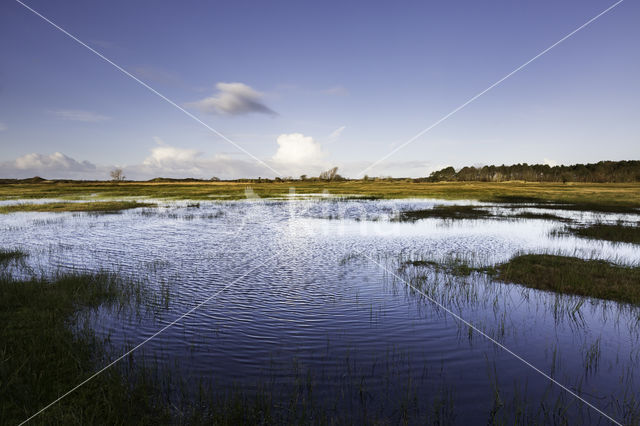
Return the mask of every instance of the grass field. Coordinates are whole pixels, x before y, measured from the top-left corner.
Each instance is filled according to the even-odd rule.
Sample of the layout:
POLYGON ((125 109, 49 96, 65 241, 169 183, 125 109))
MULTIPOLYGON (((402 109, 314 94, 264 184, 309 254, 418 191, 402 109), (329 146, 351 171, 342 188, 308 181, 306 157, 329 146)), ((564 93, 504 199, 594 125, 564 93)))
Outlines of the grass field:
POLYGON ((49 181, 38 183, 5 183, 0 186, 0 199, 35 198, 58 198, 67 199, 141 197, 177 199, 198 199, 205 200, 245 198, 245 188, 250 187, 259 197, 275 197, 287 195, 291 189, 298 193, 321 193, 327 190, 330 194, 348 196, 353 195, 380 198, 410 198, 469 199, 499 202, 558 202, 594 206, 610 206, 640 208, 640 183, 628 184, 535 183, 519 182, 490 183, 486 182, 468 182, 417 183, 410 180, 359 180, 332 182, 294 180, 279 182, 124 182, 120 183, 68 181, 63 182, 49 181))

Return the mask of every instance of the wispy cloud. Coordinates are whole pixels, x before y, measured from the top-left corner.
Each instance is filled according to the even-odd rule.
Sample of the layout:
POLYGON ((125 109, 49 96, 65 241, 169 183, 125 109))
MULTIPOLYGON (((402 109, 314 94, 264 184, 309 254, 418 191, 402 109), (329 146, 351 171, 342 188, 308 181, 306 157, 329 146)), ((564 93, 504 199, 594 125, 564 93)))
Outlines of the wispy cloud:
POLYGON ((220 82, 216 86, 219 92, 212 96, 187 104, 197 108, 206 113, 226 115, 242 115, 252 113, 259 113, 271 115, 277 115, 277 113, 265 105, 262 100, 264 95, 243 83, 224 83, 220 82))
POLYGON ((101 122, 105 121, 110 120, 110 117, 93 112, 84 110, 61 109, 59 110, 55 110, 49 111, 49 113, 61 119, 65 120, 85 122, 101 122))
POLYGON ((330 95, 341 96, 347 95, 349 93, 347 89, 341 86, 333 86, 323 91, 323 93, 330 95))
POLYGON ((329 136, 329 140, 332 142, 338 140, 340 137, 342 133, 346 128, 346 126, 343 126, 339 127, 332 132, 331 132, 329 136))

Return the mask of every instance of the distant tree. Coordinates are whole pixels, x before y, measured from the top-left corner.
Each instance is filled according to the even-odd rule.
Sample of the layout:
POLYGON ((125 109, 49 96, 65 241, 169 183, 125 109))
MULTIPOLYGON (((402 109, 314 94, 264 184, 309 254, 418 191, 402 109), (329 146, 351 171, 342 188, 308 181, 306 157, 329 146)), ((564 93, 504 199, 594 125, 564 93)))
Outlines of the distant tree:
POLYGON ((214 175, 211 179, 210 177, 210 181, 220 181, 220 178, 215 176, 214 175))
POLYGON ((319 179, 329 181, 335 180, 336 176, 340 176, 337 174, 338 168, 339 167, 334 167, 330 169, 321 173, 320 172, 319 179))
POLYGON ((525 163, 511 165, 472 167, 464 167, 457 172, 452 166, 433 172, 426 180, 434 182, 441 181, 492 181, 496 182, 514 180, 548 182, 640 182, 640 161, 632 160, 630 161, 604 161, 588 164, 577 164, 569 166, 560 165, 554 166, 539 164, 529 164, 525 163))
POLYGON ((441 170, 432 172, 430 176, 429 175, 429 180, 434 181, 450 181, 456 179, 456 173, 454 167, 448 167, 441 170))
POLYGON ((307 179, 307 175, 306 174, 302 174, 300 177, 300 180, 304 180, 303 181, 307 179))
POLYGON ((125 177, 122 169, 120 168, 115 168, 110 172, 110 176, 113 182, 114 181, 121 181, 125 180, 126 177, 125 177))

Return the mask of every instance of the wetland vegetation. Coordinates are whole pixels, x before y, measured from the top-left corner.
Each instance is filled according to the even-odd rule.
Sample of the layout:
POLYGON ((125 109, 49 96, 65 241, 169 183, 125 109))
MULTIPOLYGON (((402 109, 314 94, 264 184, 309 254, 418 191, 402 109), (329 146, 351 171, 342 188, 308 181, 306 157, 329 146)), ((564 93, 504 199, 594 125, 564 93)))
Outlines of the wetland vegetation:
MULTIPOLYGON (((103 361, 104 342, 97 339, 91 328, 83 327, 82 314, 106 305, 128 305, 132 303, 142 303, 143 291, 139 284, 125 281, 110 273, 63 273, 53 279, 36 278, 16 279, 4 268, 0 273, 0 376, 3 380, 0 384, 0 416, 3 424, 19 424, 89 376, 103 361)), ((167 409, 163 401, 157 398, 158 394, 144 375, 128 376, 125 369, 111 369, 62 400, 36 420, 36 424, 118 424, 127 419, 146 424, 166 420, 167 409)), ((12 258, 23 257, 24 253, 3 251, 3 259, 7 253, 14 253, 12 258)))
POLYGON ((206 200, 224 199, 229 200, 246 198, 245 190, 249 186, 258 197, 286 197, 291 190, 301 194, 321 194, 326 191, 330 195, 364 196, 376 199, 429 198, 453 200, 474 200, 507 203, 537 203, 545 206, 550 203, 565 203, 584 210, 600 209, 604 211, 637 212, 640 207, 640 183, 545 183, 516 181, 510 182, 417 182, 411 179, 350 180, 329 182, 306 180, 283 180, 248 179, 237 181, 180 181, 158 182, 50 181, 27 182, 6 180, 0 186, 0 199, 8 200, 13 199, 57 198, 74 200, 131 197, 161 199, 206 200))
POLYGON ((152 207, 156 204, 133 201, 96 201, 94 202, 56 202, 34 203, 22 203, 6 205, 0 205, 0 214, 5 214, 19 212, 94 212, 98 213, 103 212, 115 212, 142 207, 152 207))
POLYGON ((571 226, 556 232, 556 235, 564 235, 569 234, 581 237, 608 241, 617 242, 640 244, 640 224, 628 224, 621 222, 613 224, 599 223, 590 224, 585 226, 571 226))
POLYGON ((545 254, 522 254, 514 257, 507 262, 488 267, 474 267, 463 261, 455 259, 447 262, 439 262, 431 260, 411 260, 404 263, 418 267, 431 267, 455 276, 468 276, 474 273, 484 273, 499 281, 517 284, 532 288, 564 294, 569 294, 616 301, 640 305, 640 267, 615 265, 603 260, 588 260, 574 257, 545 254))
POLYGON ((566 294, 571 294, 602 299, 619 301, 637 305, 640 304, 640 267, 614 265, 602 260, 587 260, 573 257, 539 254, 528 254, 517 256, 505 263, 496 266, 492 272, 493 277, 501 281, 521 284, 532 288, 566 294))

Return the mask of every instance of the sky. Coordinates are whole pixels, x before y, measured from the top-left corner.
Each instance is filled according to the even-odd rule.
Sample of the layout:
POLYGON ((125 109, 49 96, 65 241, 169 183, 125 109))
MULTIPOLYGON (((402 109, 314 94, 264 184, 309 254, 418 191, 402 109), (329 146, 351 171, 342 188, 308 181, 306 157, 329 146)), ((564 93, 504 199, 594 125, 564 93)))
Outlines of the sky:
POLYGON ((80 1, 20 0, 161 94, 165 100, 14 0, 0 3, 0 178, 23 178, 37 175, 47 178, 108 179, 110 170, 119 166, 130 179, 165 177, 227 178, 314 175, 334 165, 344 177, 378 176, 419 177, 446 166, 528 163, 569 164, 640 158, 640 3, 626 0, 413 141, 405 143, 616 2, 600 0, 562 1, 337 2, 153 1, 80 1))

